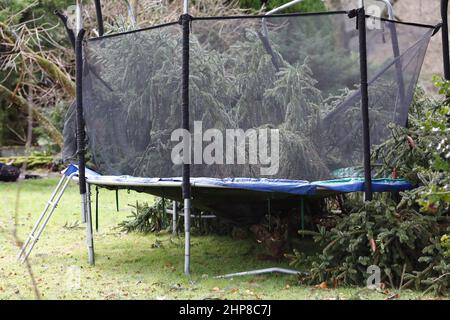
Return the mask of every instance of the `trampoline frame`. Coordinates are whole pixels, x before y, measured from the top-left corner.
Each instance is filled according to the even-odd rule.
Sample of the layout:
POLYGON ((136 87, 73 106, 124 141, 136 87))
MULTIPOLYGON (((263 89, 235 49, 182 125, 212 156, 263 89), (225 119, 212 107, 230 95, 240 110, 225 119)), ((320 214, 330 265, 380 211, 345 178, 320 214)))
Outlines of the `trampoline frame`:
MULTIPOLYGON (((73 44, 75 49, 76 59, 76 103, 77 125, 77 149, 79 173, 78 177, 82 208, 82 216, 86 218, 87 226, 87 244, 89 252, 89 262, 92 266, 95 262, 93 242, 91 213, 89 209, 89 194, 87 190, 85 154, 85 124, 83 115, 82 96, 82 51, 84 32, 82 27, 81 6, 80 1, 77 0, 78 28, 75 36, 72 30, 68 29, 63 16, 59 12, 58 16, 62 19, 70 38, 75 40, 73 44)), ((373 196, 370 151, 368 78, 366 26, 366 14, 364 1, 360 1, 357 9, 349 11, 349 15, 358 18, 358 29, 360 60, 361 109, 363 125, 364 173, 365 187, 364 193, 366 201, 370 201, 373 196)), ((181 77, 182 113, 182 128, 189 131, 189 44, 190 33, 189 25, 193 18, 189 13, 189 0, 183 0, 183 13, 180 18, 180 23, 182 27, 182 73, 181 77)), ((185 232, 185 260, 184 271, 185 275, 190 275, 190 221, 191 201, 190 164, 183 164, 182 177, 182 191, 184 206, 185 232)), ((444 74, 445 80, 450 80, 450 70, 448 28, 448 0, 441 0, 441 6, 444 74)), ((98 32, 99 38, 104 35, 103 19, 100 0, 94 0, 95 4, 98 32)), ((388 8, 389 17, 393 18, 393 10, 388 0, 378 0, 385 3, 388 8)), ((291 6, 302 1, 293 0, 291 6)), ((395 43, 393 43, 394 55, 395 53, 395 43)))

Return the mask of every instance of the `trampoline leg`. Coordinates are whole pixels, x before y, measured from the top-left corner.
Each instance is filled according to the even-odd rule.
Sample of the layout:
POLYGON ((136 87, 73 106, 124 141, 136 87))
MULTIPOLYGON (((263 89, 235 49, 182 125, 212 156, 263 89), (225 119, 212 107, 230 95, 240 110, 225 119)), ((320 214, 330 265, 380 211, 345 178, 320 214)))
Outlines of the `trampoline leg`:
POLYGON ((86 211, 84 206, 85 200, 83 200, 85 198, 85 194, 83 194, 81 195, 82 199, 82 212, 81 212, 82 223, 86 223, 87 221, 86 215, 86 211))
POLYGON ((176 236, 177 234, 177 202, 175 201, 173 201, 172 222, 172 232, 173 236, 176 236))
POLYGON ((99 202, 98 204, 99 198, 99 193, 98 186, 96 186, 96 190, 95 207, 95 218, 96 218, 95 222, 95 226, 96 232, 98 232, 99 226, 99 202))
POLYGON ((163 229, 165 225, 167 212, 166 213, 165 199, 166 198, 162 197, 162 202, 161 200, 162 208, 162 217, 161 222, 163 227, 163 229))
POLYGON ((184 199, 184 212, 185 234, 185 267, 184 269, 185 275, 190 275, 190 208, 191 202, 190 204, 190 199, 184 199))
POLYGON ((116 189, 116 211, 119 212, 119 191, 120 190, 116 189))
POLYGON ((90 265, 95 265, 94 248, 93 234, 92 221, 92 217, 90 207, 90 195, 89 188, 87 188, 87 193, 81 195, 82 199, 82 208, 83 214, 86 218, 86 233, 87 237, 86 237, 88 252, 88 261, 90 265))
MULTIPOLYGON (((301 225, 301 230, 304 231, 305 229, 305 212, 304 203, 304 199, 302 196, 300 199, 300 203, 301 225)), ((304 236, 304 234, 302 234, 302 239, 304 236)))

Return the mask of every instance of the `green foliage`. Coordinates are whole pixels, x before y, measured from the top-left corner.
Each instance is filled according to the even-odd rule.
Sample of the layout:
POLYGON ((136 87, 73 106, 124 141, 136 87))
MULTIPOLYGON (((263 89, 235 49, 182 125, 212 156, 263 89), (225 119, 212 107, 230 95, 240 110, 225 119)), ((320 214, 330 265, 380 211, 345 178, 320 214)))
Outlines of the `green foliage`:
MULTIPOLYGON (((161 231, 170 229, 172 225, 172 214, 168 214, 167 210, 172 210, 172 202, 161 198, 157 198, 154 204, 150 206, 147 202, 141 203, 136 202, 136 204, 132 206, 134 209, 131 216, 129 216, 127 220, 123 221, 119 224, 119 228, 125 232, 135 232, 147 234, 150 233, 156 233, 161 231)), ((191 219, 191 233, 198 235, 206 235, 210 234, 223 235, 230 235, 233 227, 224 223, 219 218, 211 219, 212 218, 202 219, 201 216, 208 213, 205 213, 200 210, 193 209, 192 214, 196 217, 191 219)), ((184 220, 183 216, 178 215, 178 219, 176 223, 177 231, 181 232, 184 228, 184 220)))
POLYGON ((442 236, 440 240, 440 245, 442 249, 443 253, 442 253, 445 258, 449 258, 450 256, 450 236, 446 234, 442 236))
POLYGON ((161 231, 169 226, 169 222, 164 209, 165 203, 162 199, 158 199, 153 205, 149 205, 149 204, 145 202, 141 204, 138 202, 134 205, 135 206, 131 205, 134 209, 131 216, 128 217, 129 219, 122 222, 119 225, 122 231, 129 232, 152 233, 161 231))
MULTIPOLYGON (((442 216, 448 214, 450 207, 450 193, 449 189, 450 181, 450 139, 449 128, 450 108, 447 100, 432 100, 419 91, 409 118, 409 128, 392 127, 392 138, 377 148, 374 153, 375 159, 381 161, 383 166, 379 174, 386 175, 393 172, 397 175, 419 185, 417 189, 404 194, 401 205, 411 206, 415 203, 419 204, 421 213, 437 216, 442 216)), ((435 83, 443 94, 448 95, 449 83, 435 78, 435 83)))
POLYGON ((438 224, 435 220, 419 214, 413 210, 408 209, 398 210, 394 201, 384 198, 370 203, 362 204, 360 209, 338 220, 336 226, 329 231, 322 228, 314 239, 324 247, 322 253, 313 259, 310 280, 316 282, 332 279, 343 284, 364 284, 367 277, 366 271, 368 266, 377 265, 385 272, 382 281, 396 288, 401 286, 405 270, 409 272, 421 267, 417 262, 420 255, 420 249, 428 245, 429 239, 438 231, 438 224))
MULTIPOLYGON (((19 12, 23 10, 34 2, 33 0, 1 0, 0 3, 0 21, 6 21, 10 16, 19 12)), ((21 20, 22 16, 20 14, 17 19, 17 20, 21 20)))
POLYGON ((26 164, 27 169, 46 168, 50 168, 55 165, 53 156, 51 156, 40 154, 33 154, 29 156, 7 157, 0 157, 0 163, 10 163, 17 167, 21 167, 26 164))
MULTIPOLYGON (((445 233, 442 237, 436 236, 430 239, 431 244, 425 247, 422 251, 423 254, 418 261, 427 266, 424 270, 419 271, 415 271, 411 274, 407 274, 404 278, 415 284, 415 289, 419 289, 422 287, 426 287, 425 293, 430 291, 436 294, 444 295, 449 293, 450 283, 450 248, 449 235, 445 233)), ((446 230, 450 235, 450 227, 446 230)))
MULTIPOLYGON (((305 0, 299 4, 284 10, 285 13, 290 12, 290 13, 295 12, 314 12, 325 11, 325 6, 322 1, 312 0, 305 0)), ((257 10, 261 10, 261 0, 239 0, 239 4, 241 8, 257 10)), ((292 0, 269 0, 267 6, 267 11, 271 10, 291 1, 292 0)))
MULTIPOLYGON (((367 277, 366 270, 369 265, 378 265, 383 272, 383 282, 394 288, 402 288, 413 287, 437 294, 448 294, 450 289, 449 232, 450 194, 449 190, 450 180, 450 149, 449 142, 450 135, 449 106, 447 98, 436 100, 426 97, 419 89, 409 119, 409 128, 391 127, 393 137, 375 149, 372 159, 382 164, 379 174, 384 177, 391 174, 395 177, 406 178, 416 184, 417 188, 401 193, 399 197, 387 194, 379 195, 370 203, 351 202, 349 215, 336 215, 336 225, 329 230, 320 227, 318 233, 313 233, 315 239, 323 248, 321 253, 308 259, 311 264, 311 275, 303 280, 314 283, 331 280, 346 284, 364 285, 367 277)), ((448 96, 450 83, 437 78, 435 82, 444 98, 448 96)), ((304 260, 304 255, 295 251, 290 257, 294 265, 304 260)))
POLYGON ((4 21, 14 15, 14 22, 24 22, 41 16, 45 16, 46 20, 55 22, 57 19, 53 14, 54 10, 58 9, 65 10, 69 5, 74 5, 75 1, 73 0, 42 0, 38 1, 32 0, 0 0, 0 21, 4 21))

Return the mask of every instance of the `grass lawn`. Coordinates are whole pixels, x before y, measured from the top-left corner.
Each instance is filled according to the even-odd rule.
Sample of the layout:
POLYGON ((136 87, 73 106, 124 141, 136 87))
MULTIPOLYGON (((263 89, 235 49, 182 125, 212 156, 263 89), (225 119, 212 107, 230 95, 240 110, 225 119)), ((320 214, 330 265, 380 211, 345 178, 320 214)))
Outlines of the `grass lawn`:
MULTIPOLYGON (((116 226, 130 214, 131 209, 128 205, 140 201, 152 201, 151 195, 120 191, 120 212, 115 211, 115 193, 104 189, 100 190, 100 229, 95 235, 96 266, 87 265, 87 257, 84 224, 80 223, 80 201, 76 183, 71 183, 30 258, 31 265, 42 298, 47 299, 246 299, 385 299, 386 295, 361 288, 320 289, 313 286, 298 286, 294 276, 274 275, 248 276, 229 279, 214 279, 215 275, 274 266, 286 267, 287 263, 278 264, 256 259, 258 249, 252 240, 236 240, 226 237, 212 236, 192 237, 192 274, 189 278, 183 275, 184 238, 173 238, 167 233, 156 235, 126 234, 119 231, 116 226)), ((15 207, 18 202, 18 236, 23 242, 57 183, 56 178, 16 183, 0 183, 0 299, 24 299, 35 298, 26 267, 16 262, 17 249, 12 236, 15 207)), ((403 291, 399 293, 400 299, 433 298, 411 291, 403 291)))

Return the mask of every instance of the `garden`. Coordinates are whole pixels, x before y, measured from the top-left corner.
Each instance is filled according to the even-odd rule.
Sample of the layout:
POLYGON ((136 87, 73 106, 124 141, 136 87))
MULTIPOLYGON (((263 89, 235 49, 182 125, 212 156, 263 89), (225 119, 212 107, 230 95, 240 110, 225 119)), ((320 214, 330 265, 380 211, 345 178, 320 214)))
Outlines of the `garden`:
MULTIPOLYGON (((374 192, 372 199, 367 199, 367 190, 292 195, 260 200, 255 192, 233 198, 231 190, 220 198, 215 189, 194 193, 190 233, 191 275, 183 274, 186 220, 171 214, 173 198, 182 198, 165 185, 151 191, 143 185, 119 188, 109 185, 88 185, 91 219, 86 225, 77 182, 70 182, 31 255, 20 265, 16 257, 69 162, 78 160, 80 143, 76 105, 75 56, 72 44, 58 17, 47 13, 61 8, 69 18, 72 1, 0 1, 0 76, 0 172, 14 182, 0 182, 0 299, 216 299, 359 300, 448 299, 450 290, 450 82, 439 74, 428 80, 434 89, 415 87, 417 64, 433 32, 432 26, 423 26, 423 33, 406 32, 407 24, 397 26, 396 33, 409 35, 400 45, 401 55, 388 64, 377 54, 369 54, 368 75, 384 70, 369 81, 368 99, 372 101, 370 134, 373 144, 368 157, 374 168, 369 174, 376 181, 405 181, 412 186, 391 192, 374 192), (219 277, 243 271, 274 268, 299 271, 296 275, 272 274, 219 277), (95 265, 87 263, 86 232, 89 240, 89 223, 94 227, 95 265), (240 213, 249 219, 235 220, 240 213), (201 218, 213 214, 215 219, 201 218)), ((356 34, 345 28, 346 14, 337 22, 328 16, 297 22, 295 12, 312 12, 341 9, 345 2, 306 0, 286 11, 295 15, 267 24, 272 37, 264 36, 259 20, 192 21, 190 95, 194 105, 193 118, 209 127, 280 130, 280 168, 275 178, 282 180, 293 178, 314 181, 364 181, 365 168, 358 166, 365 152, 355 141, 363 140, 364 122, 361 118, 359 58, 351 51, 356 34)), ((165 177, 181 176, 181 166, 170 162, 170 132, 181 126, 176 107, 180 105, 179 85, 180 61, 166 58, 181 48, 176 22, 182 9, 180 2, 141 0, 102 5, 106 30, 124 35, 102 37, 97 27, 94 4, 86 2, 83 9, 89 39, 85 47, 84 103, 92 107, 85 109, 87 140, 86 166, 108 177, 165 177), (132 30, 166 22, 169 26, 134 34, 132 30)), ((211 0, 192 3, 192 17, 260 15, 286 2, 238 1, 211 0)), ((255 165, 219 166, 191 166, 193 178, 259 177, 255 165)), ((386 29, 369 33, 368 40, 381 38, 379 47, 391 48, 386 29)))

